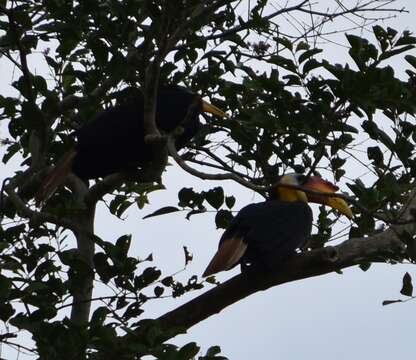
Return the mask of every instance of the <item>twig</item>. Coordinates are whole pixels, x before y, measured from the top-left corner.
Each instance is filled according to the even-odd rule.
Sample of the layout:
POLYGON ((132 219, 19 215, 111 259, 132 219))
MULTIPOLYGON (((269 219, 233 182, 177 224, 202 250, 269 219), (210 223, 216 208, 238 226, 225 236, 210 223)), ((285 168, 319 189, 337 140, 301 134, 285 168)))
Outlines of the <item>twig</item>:
POLYGON ((191 167, 181 158, 176 149, 173 138, 170 136, 168 136, 167 146, 170 154, 181 168, 187 172, 195 176, 204 180, 233 180, 242 185, 255 191, 260 192, 264 191, 265 188, 260 186, 255 185, 244 179, 232 173, 228 173, 212 174, 204 173, 195 169, 191 167))
POLYGON ((28 218, 31 222, 39 224, 49 222, 68 229, 72 230, 73 232, 84 233, 78 225, 73 222, 61 217, 56 216, 52 214, 42 211, 37 211, 30 209, 14 190, 12 184, 7 184, 9 185, 4 185, 4 189, 8 195, 8 197, 22 217, 28 218))

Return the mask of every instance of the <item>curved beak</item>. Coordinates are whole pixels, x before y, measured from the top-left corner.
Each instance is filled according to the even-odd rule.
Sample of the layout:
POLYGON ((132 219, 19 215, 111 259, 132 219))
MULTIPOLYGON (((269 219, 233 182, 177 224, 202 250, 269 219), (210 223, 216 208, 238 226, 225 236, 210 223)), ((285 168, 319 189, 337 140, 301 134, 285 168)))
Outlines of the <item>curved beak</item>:
POLYGON ((228 118, 228 115, 223 111, 217 107, 209 103, 202 100, 202 111, 205 112, 210 113, 217 116, 221 117, 228 118))
MULTIPOLYGON (((353 217, 353 213, 347 203, 342 199, 336 196, 332 197, 327 195, 323 195, 308 193, 306 193, 309 202, 317 203, 326 205, 331 207, 337 210, 342 214, 346 216, 350 219, 353 217)), ((311 176, 308 180, 303 187, 310 190, 317 191, 325 193, 335 193, 339 188, 335 185, 330 182, 325 180, 318 176, 311 176)))

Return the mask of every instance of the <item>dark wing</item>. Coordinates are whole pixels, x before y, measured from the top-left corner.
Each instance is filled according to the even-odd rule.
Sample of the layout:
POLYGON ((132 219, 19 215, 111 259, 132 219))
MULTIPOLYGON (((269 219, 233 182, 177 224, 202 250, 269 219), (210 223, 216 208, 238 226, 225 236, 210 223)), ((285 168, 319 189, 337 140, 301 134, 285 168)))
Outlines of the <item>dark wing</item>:
POLYGON ((306 203, 296 202, 267 201, 260 203, 248 205, 239 212, 221 238, 218 251, 205 272, 205 276, 231 268, 240 262, 255 264, 263 264, 271 266, 287 258, 306 242, 310 235, 312 223, 312 211, 306 203))
POLYGON ((94 178, 107 175, 116 172, 127 169, 131 166, 137 166, 142 165, 147 162, 150 155, 145 147, 144 139, 143 118, 143 104, 138 98, 136 102, 131 101, 107 109, 99 114, 75 133, 78 139, 77 150, 79 154, 75 160, 73 166, 73 172, 82 178, 94 178))
POLYGON ((303 202, 291 202, 270 201, 259 204, 254 215, 249 214, 242 222, 244 228, 244 222, 251 224, 244 237, 244 241, 248 243, 248 248, 241 261, 246 264, 259 264, 271 267, 293 255, 297 249, 304 245, 310 236, 312 225, 312 212, 309 206, 303 202))

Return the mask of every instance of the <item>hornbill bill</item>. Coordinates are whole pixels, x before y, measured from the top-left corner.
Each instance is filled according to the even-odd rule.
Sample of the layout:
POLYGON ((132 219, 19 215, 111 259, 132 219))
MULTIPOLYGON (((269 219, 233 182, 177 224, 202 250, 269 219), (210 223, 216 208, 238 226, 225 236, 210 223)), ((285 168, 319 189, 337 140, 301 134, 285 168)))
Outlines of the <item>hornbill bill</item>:
MULTIPOLYGON (((152 149, 145 141, 144 118, 144 94, 140 93, 133 98, 128 99, 123 103, 109 108, 98 114, 89 122, 73 133, 77 138, 77 143, 74 149, 69 150, 58 162, 54 169, 46 178, 35 196, 37 204, 44 202, 51 196, 59 185, 63 183, 67 174, 71 171, 80 178, 87 180, 105 176, 114 173, 144 166, 152 160, 152 149)), ((201 126, 199 116, 203 111, 222 117, 226 117, 225 113, 213 105, 203 101, 201 97, 180 86, 171 85, 159 87, 157 97, 155 121, 158 128, 163 133, 169 133, 179 126, 183 126, 183 133, 178 136, 175 141, 177 149, 183 148, 196 134, 201 126)))
MULTIPOLYGON (((250 266, 261 267, 265 269, 270 269, 295 254, 295 250, 305 245, 311 234, 312 222, 312 210, 308 205, 308 201, 327 205, 337 210, 352 219, 352 212, 345 201, 341 198, 303 192, 299 189, 278 186, 270 195, 269 199, 264 202, 251 204, 240 210, 220 239, 219 248, 206 269, 202 276, 208 276, 224 270, 228 270, 240 263, 243 271, 250 266)), ((280 180, 280 184, 295 185, 301 188, 322 192, 335 193, 339 188, 318 176, 312 176, 308 178, 302 175, 294 173, 285 175, 280 180)))

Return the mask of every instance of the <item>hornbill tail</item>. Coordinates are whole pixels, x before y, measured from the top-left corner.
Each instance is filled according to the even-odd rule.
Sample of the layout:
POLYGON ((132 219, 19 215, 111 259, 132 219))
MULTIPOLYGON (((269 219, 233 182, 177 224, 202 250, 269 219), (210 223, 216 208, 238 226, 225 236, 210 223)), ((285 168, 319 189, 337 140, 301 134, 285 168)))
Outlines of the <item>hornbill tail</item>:
POLYGON ((40 187, 35 196, 36 207, 41 207, 55 192, 58 187, 65 181, 67 175, 71 172, 73 160, 77 153, 76 150, 72 149, 64 154, 64 155, 59 161, 51 172, 47 176, 42 183, 40 187))
POLYGON ((204 272, 202 276, 205 277, 212 275, 221 271, 228 270, 235 266, 239 261, 244 254, 247 248, 247 244, 239 237, 234 237, 224 241, 220 246, 218 250, 204 272))

